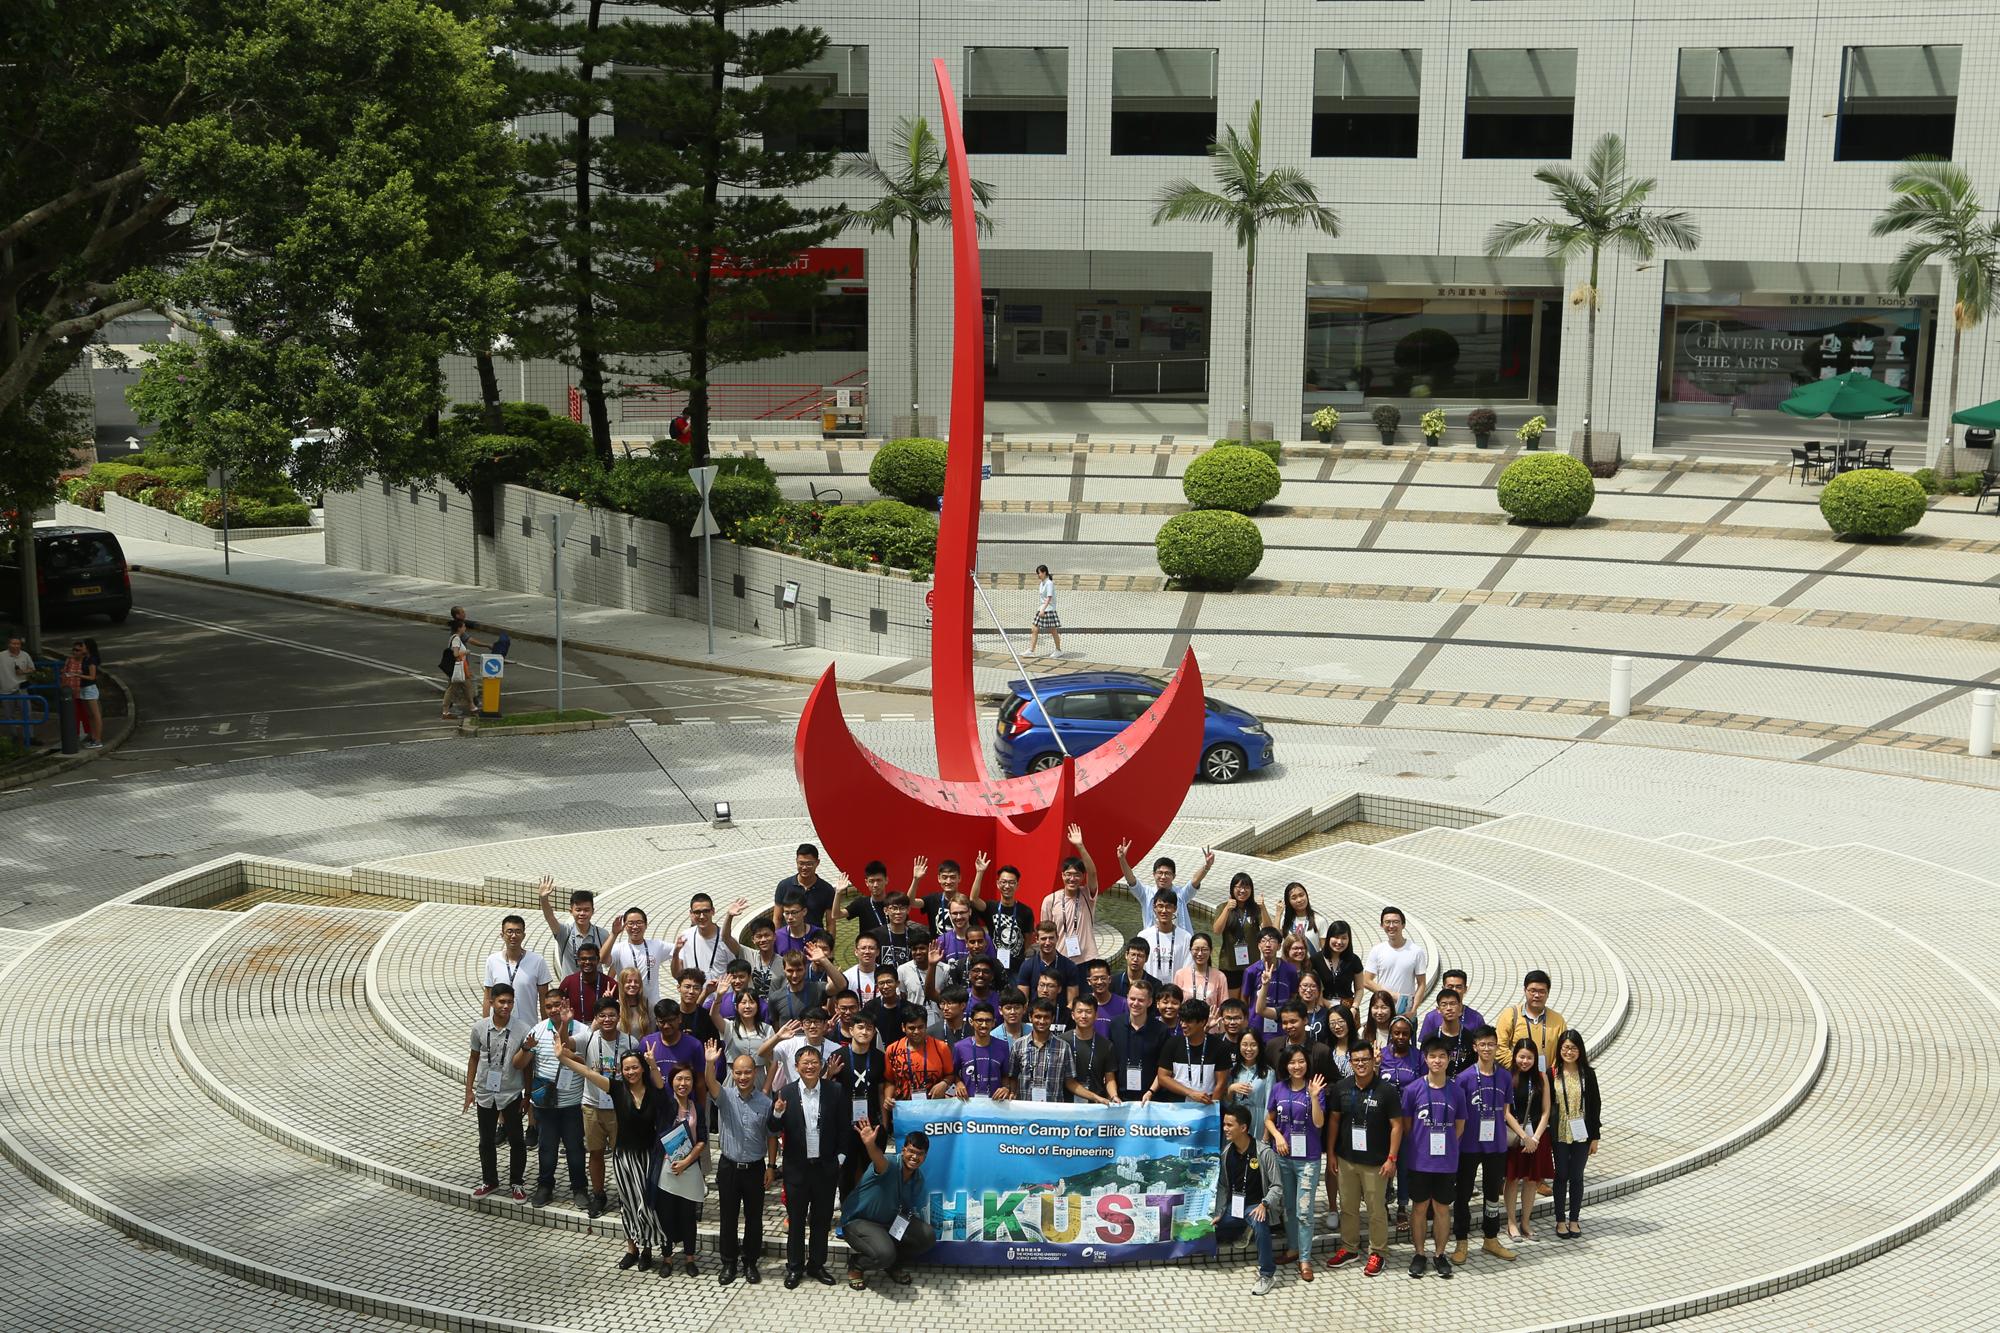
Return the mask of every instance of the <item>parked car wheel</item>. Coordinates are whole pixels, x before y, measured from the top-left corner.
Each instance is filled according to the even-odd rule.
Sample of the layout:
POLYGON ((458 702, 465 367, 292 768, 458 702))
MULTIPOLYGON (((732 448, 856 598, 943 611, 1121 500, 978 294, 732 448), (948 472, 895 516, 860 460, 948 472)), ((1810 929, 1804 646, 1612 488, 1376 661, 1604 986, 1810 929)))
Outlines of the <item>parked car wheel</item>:
POLYGON ((1063 759, 1059 753, 1047 752, 1036 756, 1028 765, 1028 772, 1038 772, 1059 768, 1063 759))
POLYGON ((1200 765, 1201 776, 1212 783, 1221 784, 1233 783, 1242 777, 1246 769, 1246 758, 1244 752, 1236 746, 1227 744, 1216 744, 1203 753, 1200 765))

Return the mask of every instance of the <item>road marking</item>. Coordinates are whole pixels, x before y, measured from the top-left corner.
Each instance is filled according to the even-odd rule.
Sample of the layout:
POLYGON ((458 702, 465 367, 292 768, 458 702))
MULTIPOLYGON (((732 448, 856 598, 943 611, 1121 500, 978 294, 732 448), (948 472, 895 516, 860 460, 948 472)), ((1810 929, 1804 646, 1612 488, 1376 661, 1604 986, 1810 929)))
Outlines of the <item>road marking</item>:
MULTIPOLYGON (((441 722, 432 726, 375 730, 352 733, 339 733, 286 737, 257 742, 246 739, 233 741, 227 740, 139 747, 128 745, 121 748, 119 755, 172 752, 204 748, 235 748, 246 744, 285 745, 301 741, 325 740, 338 741, 350 736, 383 735, 397 736, 456 729, 441 722)), ((268 755, 305 752, 273 749, 268 755)), ((344 748, 367 748, 358 745, 344 748)), ((392 742, 380 742, 376 744, 388 744, 392 742)))
POLYGON ((444 686, 434 675, 421 673, 400 665, 320 645, 281 637, 153 609, 133 607, 134 614, 177 622, 202 628, 215 632, 286 647, 300 651, 343 660, 432 685, 442 693, 444 686))

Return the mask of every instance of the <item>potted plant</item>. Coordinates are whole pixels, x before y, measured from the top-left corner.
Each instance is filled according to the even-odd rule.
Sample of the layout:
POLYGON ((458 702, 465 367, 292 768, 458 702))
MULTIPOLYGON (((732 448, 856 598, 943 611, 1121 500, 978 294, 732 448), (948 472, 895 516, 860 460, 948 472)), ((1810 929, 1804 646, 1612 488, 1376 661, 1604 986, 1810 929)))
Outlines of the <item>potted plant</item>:
POLYGON ((1537 414, 1523 423, 1516 431, 1517 439, 1529 450, 1539 450, 1539 440, 1547 426, 1546 417, 1537 414))
POLYGON ((1446 429, 1446 417, 1443 409, 1435 408, 1424 413, 1420 419, 1420 428, 1428 447, 1436 448, 1446 429))
POLYGON ((1327 443, 1331 441, 1333 433, 1340 420, 1340 414, 1330 406, 1322 406, 1312 414, 1311 424, 1317 435, 1320 442, 1327 443))
POLYGON ((1371 418, 1381 434, 1383 444, 1386 446, 1395 444, 1395 434, 1401 418, 1400 409, 1391 403, 1384 403, 1372 410, 1371 418))
POLYGON ((1497 415, 1491 408, 1481 407, 1470 412, 1467 417, 1467 426, 1474 434, 1477 448, 1484 449, 1489 447, 1490 436, 1497 424, 1497 415))

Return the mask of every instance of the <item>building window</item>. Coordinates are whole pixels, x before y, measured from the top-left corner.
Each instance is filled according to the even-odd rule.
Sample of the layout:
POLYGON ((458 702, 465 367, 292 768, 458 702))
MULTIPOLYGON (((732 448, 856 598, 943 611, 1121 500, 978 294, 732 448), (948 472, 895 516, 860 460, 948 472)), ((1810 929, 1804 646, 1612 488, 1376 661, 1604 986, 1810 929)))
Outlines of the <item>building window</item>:
POLYGON ((1894 161, 1921 154, 1949 158, 1953 151, 1961 48, 1954 46, 1880 46, 1845 48, 1835 159, 1845 161, 1894 161))
POLYGON ((1309 401, 1359 403, 1368 398, 1545 401, 1552 397, 1558 353, 1544 342, 1545 331, 1560 330, 1560 292, 1541 289, 1421 287, 1374 283, 1366 286, 1308 287, 1305 348, 1306 397, 1309 401))
POLYGON ((815 89, 823 95, 819 107, 807 122, 787 132, 775 132, 765 136, 765 146, 775 152, 797 149, 865 154, 869 148, 868 92, 869 78, 869 49, 865 46, 833 46, 800 69, 765 77, 766 86, 815 89))
POLYGON ((1314 93, 1311 152, 1314 157, 1417 157, 1422 51, 1413 49, 1367 49, 1363 50, 1319 50, 1314 53, 1314 93))
POLYGON ((1067 48, 974 47, 966 49, 966 90, 962 111, 963 132, 968 153, 1064 155, 1067 150, 1067 48))
POLYGON ((1464 159, 1569 158, 1572 154, 1576 53, 1574 49, 1478 49, 1469 51, 1463 155, 1464 159))
POLYGON ((1217 52, 1213 49, 1114 49, 1112 70, 1111 155, 1194 156, 1203 155, 1216 136, 1217 109, 1216 92, 1217 52))
POLYGON ((859 293, 823 294, 808 301, 749 314, 746 321, 761 336, 767 336, 791 349, 846 352, 867 350, 867 294, 859 293))
POLYGON ((1781 161, 1785 155, 1792 53, 1789 48, 1763 47, 1755 48, 1685 48, 1680 51, 1672 158, 1679 160, 1734 160, 1781 161))

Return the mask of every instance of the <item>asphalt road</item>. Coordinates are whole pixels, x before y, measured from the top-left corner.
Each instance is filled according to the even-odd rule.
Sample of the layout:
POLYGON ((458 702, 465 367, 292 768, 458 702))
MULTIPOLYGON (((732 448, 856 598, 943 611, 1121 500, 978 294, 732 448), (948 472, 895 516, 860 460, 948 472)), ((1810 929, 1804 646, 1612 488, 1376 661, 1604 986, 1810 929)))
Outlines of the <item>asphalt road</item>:
MULTIPOLYGON (((48 777, 43 782, 115 781, 125 776, 254 757, 439 739, 454 728, 439 717, 444 681, 436 665, 446 637, 441 627, 142 574, 134 575, 135 610, 122 627, 99 620, 49 629, 52 636, 89 635, 97 640, 106 669, 124 681, 134 696, 140 722, 124 746, 96 762, 48 777)), ((564 705, 669 723, 764 723, 799 715, 808 693, 807 686, 565 650, 564 705)), ((508 657, 502 708, 511 711, 556 707, 554 646, 516 641, 508 657)), ((928 697, 843 688, 842 703, 850 716, 882 721, 929 717, 928 697)))

